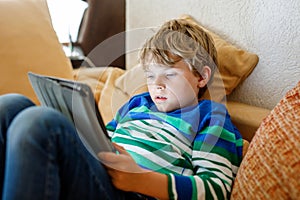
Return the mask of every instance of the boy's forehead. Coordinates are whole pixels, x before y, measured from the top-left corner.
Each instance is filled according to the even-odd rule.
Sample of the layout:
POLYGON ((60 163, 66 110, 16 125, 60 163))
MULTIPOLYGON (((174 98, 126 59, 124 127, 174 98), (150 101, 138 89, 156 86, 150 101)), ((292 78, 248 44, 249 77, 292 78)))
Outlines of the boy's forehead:
MULTIPOLYGON (((158 56, 159 55, 155 55, 152 53, 148 53, 148 54, 145 58, 143 62, 143 64, 146 68, 150 66, 158 66, 173 67, 170 65, 165 64, 164 65, 163 60, 165 60, 162 55, 158 56)), ((175 63, 180 62, 182 59, 183 58, 175 54, 168 52, 164 55, 169 59, 167 60, 171 60, 175 63)))
POLYGON ((189 69, 188 64, 187 66, 187 62, 186 64, 185 61, 181 59, 181 60, 177 62, 173 65, 168 65, 161 63, 156 62, 152 62, 148 63, 148 65, 144 67, 144 71, 147 72, 159 71, 163 71, 171 69, 189 69))
POLYGON ((146 63, 145 70, 146 72, 149 71, 157 70, 162 69, 168 69, 174 67, 172 66, 166 65, 161 63, 153 62, 148 62, 150 63, 146 63))

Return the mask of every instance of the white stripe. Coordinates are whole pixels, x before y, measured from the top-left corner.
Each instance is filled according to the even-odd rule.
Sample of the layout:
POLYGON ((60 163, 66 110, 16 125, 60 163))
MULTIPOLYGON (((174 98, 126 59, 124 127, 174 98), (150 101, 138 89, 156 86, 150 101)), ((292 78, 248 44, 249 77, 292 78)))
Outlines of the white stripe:
POLYGON ((107 130, 107 132, 110 138, 113 136, 114 132, 107 130))
MULTIPOLYGON (((225 183, 224 181, 225 186, 226 184, 226 189, 229 190, 230 190, 231 186, 233 182, 231 179, 228 183, 225 183)), ((198 168, 197 173, 206 172, 211 172, 213 171, 208 170, 204 168, 203 169, 199 169, 198 168)), ((215 183, 216 181, 215 180, 217 180, 217 182, 221 182, 222 182, 222 180, 217 178, 211 178, 212 181, 213 179, 215 183)), ((216 173, 214 174, 219 174, 217 173, 216 173)))
MULTIPOLYGON (((224 173, 216 171, 211 170, 207 170, 208 172, 216 174, 218 177, 230 183, 231 185, 232 180, 224 175, 224 173)), ((233 177, 232 173, 226 175, 230 176, 229 177, 233 178, 233 177)), ((216 165, 213 167, 216 169, 218 169, 218 167, 215 167, 216 165)), ((201 166, 203 165, 198 165, 201 166)))
POLYGON ((239 167, 234 165, 231 166, 231 167, 234 174, 235 176, 237 174, 239 167))
MULTIPOLYGON (((178 146, 184 151, 191 151, 191 148, 190 150, 189 146, 191 142, 185 137, 175 128, 169 124, 155 120, 143 120, 148 122, 147 123, 151 124, 151 126, 147 126, 147 125, 139 121, 135 121, 134 123, 130 122, 131 126, 145 127, 146 130, 152 131, 153 136, 163 135, 165 137, 170 141, 178 146), (163 128, 173 133, 176 137, 175 137, 162 129, 163 128), (162 128, 157 128, 160 127, 162 128)), ((161 138, 162 140, 164 139, 162 138, 161 138)))
POLYGON ((178 195, 176 190, 176 186, 175 179, 174 175, 170 174, 171 178, 171 189, 174 196, 174 199, 178 199, 178 195))
POLYGON ((199 151, 194 150, 193 153, 193 158, 205 158, 206 160, 215 161, 219 162, 224 164, 230 168, 233 166, 230 161, 226 158, 215 153, 214 153, 199 151))
MULTIPOLYGON (((135 121, 135 123, 125 123, 118 127, 118 129, 124 127, 122 126, 126 127, 126 129, 130 134, 131 135, 137 138, 148 139, 146 140, 152 141, 156 143, 159 141, 165 142, 162 144, 174 144, 172 145, 174 149, 174 150, 178 152, 180 155, 184 152, 189 153, 187 154, 191 155, 192 149, 187 144, 182 142, 182 141, 166 132, 161 129, 153 127, 153 125, 157 124, 157 120, 152 120, 153 122, 151 126, 147 126, 147 125, 139 121, 135 121), (150 138, 148 134, 147 136, 145 133, 140 132, 136 130, 130 129, 130 126, 135 128, 136 129, 148 130, 150 134, 156 138, 157 139, 150 138), (162 135, 168 139, 170 141, 167 141, 159 135, 162 135)), ((173 134, 175 133, 176 136, 182 136, 182 134, 175 129, 170 125, 165 123, 168 129, 174 129, 173 134)), ((159 124, 160 127, 163 124, 159 124)), ((183 137, 186 141, 187 139, 183 137)))
POLYGON ((197 194, 197 199, 200 200, 205 200, 206 193, 203 181, 200 177, 196 176, 194 176, 195 182, 196 182, 197 194))
POLYGON ((183 168, 181 174, 182 175, 187 176, 194 175, 194 171, 191 169, 183 168))
MULTIPOLYGON (((175 166, 153 153, 147 150, 137 146, 133 145, 125 144, 121 144, 126 150, 135 152, 136 153, 142 157, 144 157, 150 160, 161 167, 162 168, 170 170, 171 172, 180 174, 182 171, 182 167, 175 166)), ((154 170, 158 170, 156 169, 151 169, 154 170)))
POLYGON ((226 158, 214 153, 205 152, 197 151, 193 151, 193 158, 205 158, 206 160, 215 161, 222 163, 229 167, 235 176, 237 174, 239 167, 235 165, 232 165, 230 161, 227 159, 226 158))
POLYGON ((214 189, 209 181, 207 181, 208 186, 211 194, 213 197, 213 199, 218 199, 216 193, 214 189))
POLYGON ((209 168, 218 169, 224 173, 222 174, 225 174, 229 176, 232 176, 232 171, 226 167, 213 163, 207 160, 197 160, 192 162, 195 163, 194 166, 200 166, 202 168, 209 168))
POLYGON ((231 183, 230 186, 227 184, 225 184, 226 190, 223 186, 223 184, 221 180, 217 178, 211 178, 211 180, 218 184, 220 187, 221 185, 222 191, 222 192, 225 198, 227 197, 227 191, 230 191, 231 189, 231 183))
MULTIPOLYGON (((160 151, 168 155, 173 159, 177 159, 181 158, 184 159, 181 155, 180 151, 172 151, 174 152, 163 150, 166 148, 162 147, 164 148, 158 150, 156 151, 160 151)), ((127 139, 131 141, 136 141, 140 143, 142 143, 143 142, 139 140, 135 137, 132 137, 130 136, 117 133, 115 133, 114 136, 114 138, 122 138, 127 139)), ((161 142, 154 139, 152 139, 154 144, 161 144, 170 147, 170 146, 174 147, 166 142, 161 142)), ((136 148, 141 148, 141 147, 133 145, 129 145, 136 148)), ((149 153, 147 154, 152 153, 152 154, 154 153, 150 151, 146 151, 149 153)), ((124 145, 127 143, 118 143, 124 145)), ((147 141, 151 140, 151 138, 149 139, 147 139, 147 141)), ((147 150, 145 149, 144 149, 142 150, 147 150)), ((174 149, 173 147, 172 149, 174 149)))
MULTIPOLYGON (((162 152, 170 157, 170 159, 174 159, 175 160, 180 158, 184 159, 181 154, 181 152, 175 147, 167 143, 168 142, 163 143, 154 139, 152 139, 153 141, 151 142, 158 144, 162 144, 166 146, 166 149, 168 147, 174 150, 176 151, 170 151, 164 150, 165 148, 164 148, 157 150, 162 152), (177 149, 177 151, 175 150, 177 149)), ((127 139, 132 141, 136 141, 140 143, 141 141, 137 139, 130 136, 117 133, 115 133, 114 136, 114 138, 122 138, 127 139)), ((148 154, 151 153, 153 154, 153 152, 148 151, 148 154)), ((119 143, 123 145, 124 147, 125 143, 119 143)), ((137 146, 133 146, 131 147, 136 147, 137 149, 137 146)), ((147 139, 148 141, 151 139, 147 139)), ((128 148, 127 150, 129 150, 128 148)))

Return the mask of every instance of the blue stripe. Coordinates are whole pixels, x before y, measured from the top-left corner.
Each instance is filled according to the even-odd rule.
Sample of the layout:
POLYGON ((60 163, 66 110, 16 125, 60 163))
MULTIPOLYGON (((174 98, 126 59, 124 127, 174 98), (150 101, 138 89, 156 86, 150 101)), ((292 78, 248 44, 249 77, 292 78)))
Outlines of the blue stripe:
POLYGON ((217 147, 219 147, 225 149, 229 152, 235 154, 237 153, 237 149, 236 144, 229 141, 227 141, 221 138, 214 135, 208 134, 200 134, 202 135, 197 135, 196 139, 195 137, 195 142, 199 142, 211 145, 217 147))
POLYGON ((192 196, 193 188, 191 179, 188 177, 182 176, 178 176, 174 175, 175 179, 176 191, 177 191, 178 199, 187 200, 193 199, 192 198, 192 196))

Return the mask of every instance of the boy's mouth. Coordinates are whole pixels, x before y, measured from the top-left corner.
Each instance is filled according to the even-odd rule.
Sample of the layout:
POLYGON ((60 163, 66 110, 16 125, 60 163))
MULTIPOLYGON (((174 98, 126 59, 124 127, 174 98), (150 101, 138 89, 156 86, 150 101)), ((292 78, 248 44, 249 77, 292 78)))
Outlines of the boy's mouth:
POLYGON ((155 99, 156 101, 161 102, 168 100, 167 99, 167 97, 163 96, 156 96, 155 99))

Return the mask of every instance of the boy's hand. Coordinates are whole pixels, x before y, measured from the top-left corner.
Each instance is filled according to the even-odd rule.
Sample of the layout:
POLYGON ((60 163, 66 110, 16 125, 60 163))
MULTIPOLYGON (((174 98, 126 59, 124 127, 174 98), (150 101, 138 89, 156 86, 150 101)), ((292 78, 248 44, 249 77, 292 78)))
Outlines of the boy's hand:
POLYGON ((108 173, 111 177, 112 178, 112 182, 116 188, 126 191, 134 191, 134 188, 138 188, 137 187, 141 182, 140 178, 144 177, 143 176, 142 173, 146 173, 149 172, 149 171, 142 168, 136 164, 136 163, 131 156, 123 147, 113 143, 116 149, 119 153, 119 154, 114 153, 110 152, 102 152, 98 154, 98 156, 107 169, 108 173))

